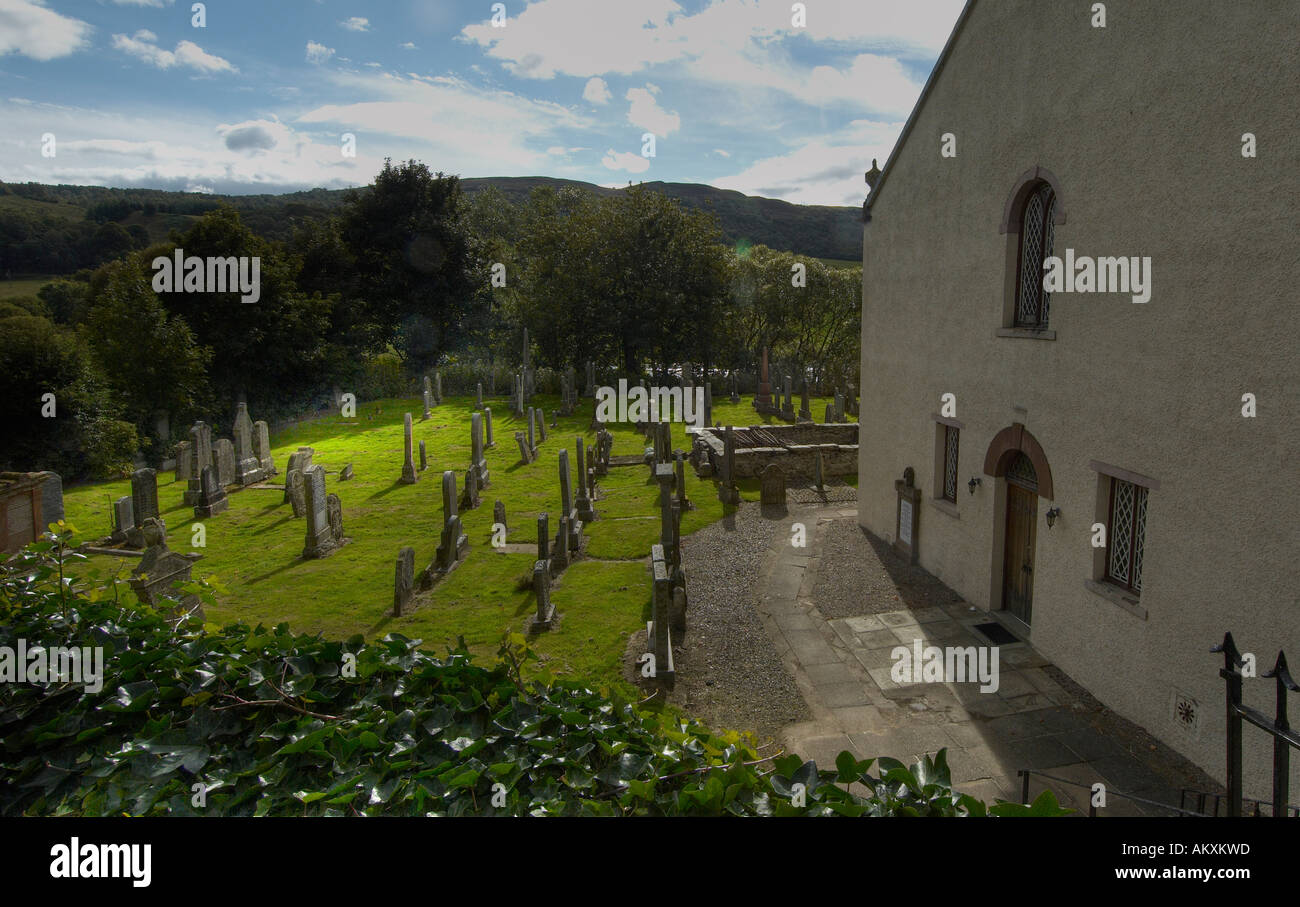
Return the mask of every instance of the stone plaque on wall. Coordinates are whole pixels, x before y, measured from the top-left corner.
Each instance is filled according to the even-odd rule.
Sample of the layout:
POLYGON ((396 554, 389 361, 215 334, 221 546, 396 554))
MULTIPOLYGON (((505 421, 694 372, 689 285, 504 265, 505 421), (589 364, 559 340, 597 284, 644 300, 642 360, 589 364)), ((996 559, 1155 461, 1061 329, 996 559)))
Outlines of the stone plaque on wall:
POLYGON ((914 468, 908 467, 904 470, 903 479, 894 481, 898 497, 896 532, 896 540, 893 546, 894 550, 913 564, 917 563, 917 534, 919 519, 920 490, 914 484, 914 468))

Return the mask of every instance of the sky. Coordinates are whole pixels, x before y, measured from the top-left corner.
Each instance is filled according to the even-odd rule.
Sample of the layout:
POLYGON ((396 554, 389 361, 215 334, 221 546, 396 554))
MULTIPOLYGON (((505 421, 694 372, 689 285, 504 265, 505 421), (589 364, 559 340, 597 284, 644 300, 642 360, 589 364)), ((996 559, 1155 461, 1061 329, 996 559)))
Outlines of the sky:
POLYGON ((466 177, 552 176, 614 186, 643 181, 695 182, 804 204, 861 205, 872 158, 884 164, 960 11, 963 0, 586 0, 214 0, 0 0, 0 179, 242 194, 367 185, 386 159, 424 161, 434 170, 466 177), (653 156, 646 156, 645 133, 653 133, 653 156))

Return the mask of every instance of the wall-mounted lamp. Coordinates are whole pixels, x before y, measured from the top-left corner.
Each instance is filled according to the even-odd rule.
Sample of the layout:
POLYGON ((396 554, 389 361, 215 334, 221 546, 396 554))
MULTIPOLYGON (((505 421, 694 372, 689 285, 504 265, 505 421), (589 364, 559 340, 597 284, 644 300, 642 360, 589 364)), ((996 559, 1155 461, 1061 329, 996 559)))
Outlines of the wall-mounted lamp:
POLYGON ((978 477, 972 477, 968 483, 968 487, 971 495, 974 494, 977 487, 982 485, 982 480, 978 477))
POLYGON ((1048 510, 1046 514, 1046 521, 1049 529, 1053 526, 1056 519, 1060 517, 1061 511, 1059 507, 1053 507, 1048 510))

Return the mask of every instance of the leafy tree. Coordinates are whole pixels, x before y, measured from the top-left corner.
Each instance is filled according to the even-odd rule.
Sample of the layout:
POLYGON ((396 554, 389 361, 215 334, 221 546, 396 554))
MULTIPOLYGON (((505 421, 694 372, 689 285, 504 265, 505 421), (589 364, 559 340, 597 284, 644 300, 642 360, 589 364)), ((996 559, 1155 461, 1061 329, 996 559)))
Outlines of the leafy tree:
POLYGON ((351 192, 341 218, 340 234, 355 261, 359 295, 366 300, 369 320, 385 332, 383 339, 392 341, 416 374, 433 365, 444 351, 464 342, 474 333, 473 315, 482 313, 473 304, 470 251, 457 177, 431 173, 426 164, 409 161, 396 167, 388 159, 372 187, 363 192, 351 192))

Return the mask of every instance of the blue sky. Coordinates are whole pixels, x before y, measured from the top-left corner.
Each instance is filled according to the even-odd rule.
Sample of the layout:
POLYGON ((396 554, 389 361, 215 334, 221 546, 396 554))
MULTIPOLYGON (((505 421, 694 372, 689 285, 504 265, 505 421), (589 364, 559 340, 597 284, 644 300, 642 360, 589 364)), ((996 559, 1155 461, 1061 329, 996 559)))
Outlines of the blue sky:
POLYGON ((492 25, 493 0, 213 0, 205 4, 206 27, 195 27, 189 0, 0 0, 0 179, 242 193, 365 185, 387 158, 421 160, 438 170, 467 177, 547 175, 616 186, 643 180, 699 182, 800 203, 858 205, 866 193, 862 175, 874 157, 884 163, 960 10, 962 0, 805 0, 806 22, 798 26, 789 0, 504 0, 504 26, 492 25), (42 135, 55 136, 55 157, 41 156, 42 135), (655 135, 655 157, 642 156, 642 135, 655 135), (341 151, 345 132, 357 139, 354 158, 341 151))

